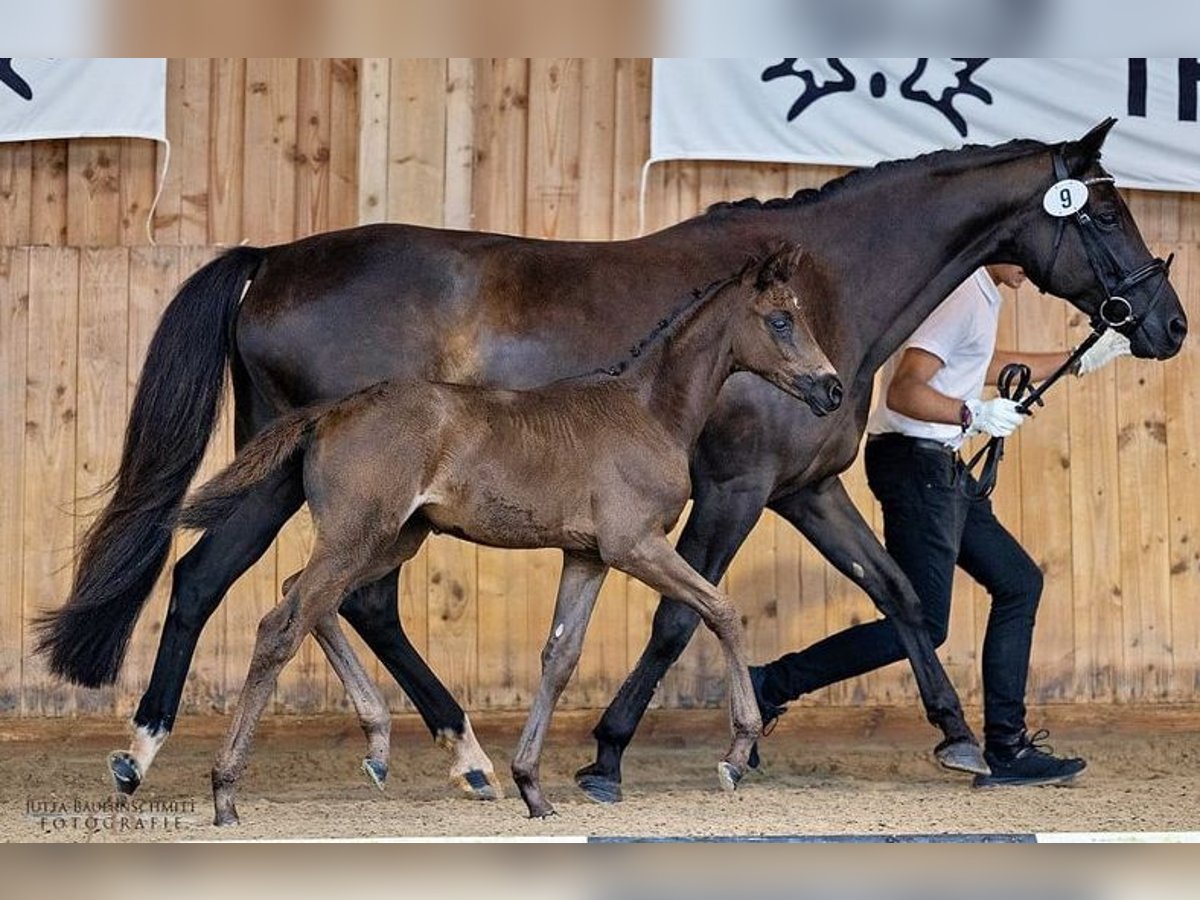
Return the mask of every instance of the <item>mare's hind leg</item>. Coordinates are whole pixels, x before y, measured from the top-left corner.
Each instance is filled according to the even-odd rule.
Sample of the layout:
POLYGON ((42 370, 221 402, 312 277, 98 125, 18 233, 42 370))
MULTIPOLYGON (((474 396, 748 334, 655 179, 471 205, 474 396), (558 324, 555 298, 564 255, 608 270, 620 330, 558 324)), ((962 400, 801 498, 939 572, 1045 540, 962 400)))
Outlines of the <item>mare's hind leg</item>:
POLYGON ((108 764, 117 791, 130 795, 137 789, 172 728, 200 633, 232 583, 258 559, 290 516, 300 507, 304 500, 302 483, 294 471, 282 470, 255 488, 227 521, 205 533, 201 540, 176 563, 172 577, 172 592, 150 681, 133 718, 134 734, 129 750, 110 753, 108 764))
POLYGON ((398 572, 392 572, 372 584, 359 589, 342 604, 340 612, 381 661, 414 704, 437 743, 451 752, 450 780, 473 799, 490 800, 501 798, 504 792, 491 761, 478 742, 466 714, 422 658, 405 634, 398 611, 398 572))
POLYGON ((331 613, 318 620, 315 627, 315 636, 335 672, 343 684, 357 712, 360 724, 368 740, 368 756, 363 760, 362 769, 379 789, 383 791, 388 772, 390 733, 390 717, 387 704, 377 687, 368 675, 340 627, 336 614, 331 613))
POLYGON ((674 549, 664 535, 653 535, 612 561, 612 565, 667 596, 674 597, 693 608, 719 639, 729 670, 729 685, 733 730, 733 739, 729 750, 717 768, 723 788, 733 790, 744 775, 751 749, 760 734, 762 725, 749 676, 744 635, 738 611, 728 597, 694 570, 674 549))
POLYGON ((563 567, 549 637, 541 654, 542 676, 512 764, 513 777, 532 817, 544 817, 554 814, 553 806, 545 799, 540 783, 539 762, 546 731, 556 703, 577 664, 590 617, 608 569, 596 556, 564 551, 563 567))

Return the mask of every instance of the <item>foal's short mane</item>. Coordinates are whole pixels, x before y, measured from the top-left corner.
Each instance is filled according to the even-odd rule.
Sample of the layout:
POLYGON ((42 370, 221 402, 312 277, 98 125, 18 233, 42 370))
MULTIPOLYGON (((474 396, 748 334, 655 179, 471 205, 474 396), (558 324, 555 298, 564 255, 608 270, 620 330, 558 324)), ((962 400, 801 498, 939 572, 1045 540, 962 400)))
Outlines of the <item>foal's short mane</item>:
POLYGON ((806 188, 798 190, 791 196, 761 200, 755 197, 749 197, 734 201, 721 201, 713 204, 695 218, 716 217, 741 210, 781 209, 799 207, 836 194, 849 187, 866 183, 899 170, 922 167, 937 169, 944 174, 950 174, 969 168, 978 168, 1008 161, 1023 156, 1050 149, 1050 145, 1032 139, 1016 139, 997 145, 969 144, 957 149, 945 149, 933 151, 907 159, 883 161, 871 167, 855 169, 826 183, 819 188, 806 188))
POLYGON ((771 251, 748 259, 737 271, 725 277, 715 280, 705 287, 693 289, 685 301, 657 323, 648 334, 632 346, 626 359, 623 359, 612 365, 598 368, 581 377, 588 377, 597 375, 618 376, 624 373, 636 359, 642 355, 648 347, 663 340, 671 333, 675 331, 680 322, 688 318, 688 314, 724 288, 743 279, 750 270, 763 264, 775 251, 771 251))

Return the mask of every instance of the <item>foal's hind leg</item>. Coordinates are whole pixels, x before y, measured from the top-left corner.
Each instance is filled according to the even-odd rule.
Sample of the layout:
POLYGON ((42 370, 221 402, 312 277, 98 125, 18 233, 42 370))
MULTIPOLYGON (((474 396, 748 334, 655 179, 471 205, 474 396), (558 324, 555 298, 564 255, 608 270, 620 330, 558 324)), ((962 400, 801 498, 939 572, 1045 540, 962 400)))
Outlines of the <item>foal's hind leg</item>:
POLYGON ((729 751, 717 768, 723 788, 732 791, 743 776, 751 749, 760 734, 762 725, 749 676, 744 635, 738 611, 727 596, 697 573, 674 549, 664 535, 656 535, 643 541, 631 550, 612 561, 612 565, 667 596, 673 597, 695 609, 719 640, 729 668, 729 684, 733 730, 733 738, 729 751))
POLYGON ((387 704, 374 682, 369 677, 341 629, 334 612, 319 619, 315 627, 315 636, 335 672, 342 683, 355 708, 368 743, 368 755, 362 762, 363 771, 382 792, 388 773, 390 730, 390 716, 387 704))
POLYGON ((539 766, 543 742, 556 703, 578 662, 587 627, 595 602, 608 570, 607 566, 594 556, 565 551, 563 565, 550 634, 542 652, 542 677, 512 764, 513 777, 532 817, 544 817, 554 814, 553 806, 546 800, 541 788, 539 766))

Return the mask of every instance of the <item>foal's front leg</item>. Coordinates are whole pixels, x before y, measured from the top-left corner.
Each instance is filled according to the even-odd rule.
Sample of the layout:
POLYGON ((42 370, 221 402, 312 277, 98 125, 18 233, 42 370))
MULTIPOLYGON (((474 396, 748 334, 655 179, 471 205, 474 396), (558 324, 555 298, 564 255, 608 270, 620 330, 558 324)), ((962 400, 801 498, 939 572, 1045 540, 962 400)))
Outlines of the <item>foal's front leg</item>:
POLYGON ((663 595, 675 598, 693 608, 718 638, 729 666, 732 721, 734 733, 730 749, 717 768, 723 788, 733 791, 744 774, 751 749, 761 732, 762 724, 749 677, 744 635, 739 614, 729 597, 698 574, 674 549, 663 535, 656 535, 641 542, 618 560, 613 560, 613 566, 636 578, 663 595))
POLYGON ((564 551, 564 560, 549 637, 542 652, 542 677, 512 764, 514 779, 532 818, 552 815, 555 811, 542 793, 539 768, 542 746, 554 707, 578 662, 589 620, 608 569, 596 556, 564 551))

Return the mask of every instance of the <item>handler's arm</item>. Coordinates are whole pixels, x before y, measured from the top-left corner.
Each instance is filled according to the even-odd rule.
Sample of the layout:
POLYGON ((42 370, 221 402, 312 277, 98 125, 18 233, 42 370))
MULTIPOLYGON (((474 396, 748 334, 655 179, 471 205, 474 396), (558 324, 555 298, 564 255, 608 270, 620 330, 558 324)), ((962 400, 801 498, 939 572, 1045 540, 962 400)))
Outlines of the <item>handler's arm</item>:
POLYGON ((1065 363, 1070 354, 1066 352, 1028 353, 1015 353, 997 350, 991 360, 986 377, 986 383, 993 386, 997 383, 1001 370, 1010 363, 1022 363, 1030 368, 1032 382, 1038 383, 1052 374, 1065 363))
POLYGON ((944 365, 943 360, 928 351, 910 346, 901 357, 885 398, 888 407, 896 412, 913 419, 929 422, 957 425, 961 420, 963 400, 945 395, 930 386, 929 382, 944 365))

